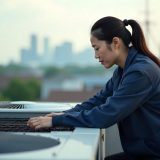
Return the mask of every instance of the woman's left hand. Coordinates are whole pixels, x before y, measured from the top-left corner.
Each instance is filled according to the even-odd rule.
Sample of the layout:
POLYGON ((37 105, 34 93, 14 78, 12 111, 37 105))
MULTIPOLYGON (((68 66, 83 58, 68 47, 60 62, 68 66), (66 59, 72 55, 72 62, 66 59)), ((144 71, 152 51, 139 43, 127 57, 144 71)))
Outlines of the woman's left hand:
POLYGON ((29 119, 27 123, 27 127, 28 126, 36 130, 37 129, 43 128, 47 128, 52 127, 52 117, 45 116, 41 116, 39 117, 34 117, 29 119))

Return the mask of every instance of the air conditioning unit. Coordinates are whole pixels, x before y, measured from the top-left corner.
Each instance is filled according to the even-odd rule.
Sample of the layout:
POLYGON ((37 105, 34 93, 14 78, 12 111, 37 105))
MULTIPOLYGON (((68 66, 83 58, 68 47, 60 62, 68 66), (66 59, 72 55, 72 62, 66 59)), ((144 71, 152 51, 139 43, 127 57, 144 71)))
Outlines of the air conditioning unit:
POLYGON ((100 130, 92 128, 85 128, 61 127, 57 127, 49 129, 43 129, 35 131, 29 128, 26 124, 27 120, 31 117, 37 116, 44 115, 51 112, 58 112, 66 110, 71 108, 76 105, 73 103, 65 103, 43 102, 37 102, 19 101, 14 102, 0 102, 0 160, 61 160, 93 160, 100 159, 98 154, 99 150, 99 146, 100 130))

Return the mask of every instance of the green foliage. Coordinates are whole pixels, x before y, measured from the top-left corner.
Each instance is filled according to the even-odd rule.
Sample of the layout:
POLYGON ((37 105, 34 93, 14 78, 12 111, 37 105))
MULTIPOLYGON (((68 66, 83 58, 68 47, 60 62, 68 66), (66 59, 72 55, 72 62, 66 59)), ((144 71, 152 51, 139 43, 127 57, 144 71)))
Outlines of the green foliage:
MULTIPOLYGON (((3 91, 1 89, 0 97, 0 101, 5 101, 9 100, 13 101, 24 100, 29 100, 33 101, 41 99, 40 98, 40 93, 41 83, 37 80, 33 79, 33 78, 29 80, 23 80, 19 78, 13 78, 10 82, 7 88, 3 91)), ((52 77, 56 76, 63 77, 63 78, 72 76, 77 75, 102 75, 106 73, 111 71, 112 72, 115 68, 115 66, 109 69, 105 69, 104 67, 99 65, 95 66, 81 66, 73 65, 69 65, 62 68, 54 66, 42 67, 38 68, 43 72, 43 77, 52 77)), ((26 67, 18 65, 12 64, 11 64, 7 66, 1 66, 0 64, 0 74, 1 76, 20 77, 25 74, 30 75, 29 73, 32 72, 36 74, 36 69, 34 72, 34 68, 26 67)))
POLYGON ((4 90, 3 95, 3 97, 6 97, 11 100, 16 101, 21 100, 19 101, 24 100, 38 100, 40 97, 40 83, 36 80, 33 79, 29 80, 25 80, 25 81, 21 79, 12 79, 8 87, 4 90))
POLYGON ((43 68, 44 73, 44 77, 47 77, 61 75, 65 76, 68 75, 66 76, 78 74, 88 75, 97 74, 101 75, 99 74, 104 74, 106 71, 106 69, 101 66, 85 66, 85 67, 73 65, 69 65, 62 68, 54 67, 47 67, 43 68))
MULTIPOLYGON (((90 66, 86 66, 70 65, 66 65, 68 66, 60 67, 54 66, 40 67, 39 70, 43 72, 43 76, 46 77, 50 77, 62 75, 65 76, 69 76, 81 74, 82 75, 100 75, 105 73, 114 69, 116 67, 113 67, 109 69, 107 69, 100 65, 90 66)), ((15 75, 19 76, 25 73, 23 72, 26 72, 29 76, 34 70, 34 68, 32 68, 24 66, 14 64, 10 64, 7 66, 1 66, 0 64, 0 75, 10 75, 15 76, 15 75)), ((36 74, 36 71, 35 72, 36 74)))
POLYGON ((0 101, 9 101, 11 100, 7 97, 4 97, 1 92, 0 94, 0 101))
POLYGON ((6 70, 4 66, 0 65, 0 75, 4 74, 6 70))
POLYGON ((44 72, 44 77, 56 76, 57 75, 61 73, 61 69, 57 67, 45 67, 43 68, 44 72))
POLYGON ((15 76, 16 75, 20 75, 24 73, 24 72, 28 73, 31 69, 31 71, 33 70, 29 67, 24 66, 16 64, 9 64, 6 66, 0 65, 0 75, 4 76, 7 75, 11 75, 15 76))

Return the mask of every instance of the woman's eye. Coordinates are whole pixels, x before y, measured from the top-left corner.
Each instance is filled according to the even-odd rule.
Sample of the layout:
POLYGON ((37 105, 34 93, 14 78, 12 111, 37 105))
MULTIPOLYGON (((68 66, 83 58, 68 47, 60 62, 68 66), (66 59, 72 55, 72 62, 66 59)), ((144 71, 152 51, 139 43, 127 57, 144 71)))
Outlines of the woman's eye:
POLYGON ((95 51, 98 51, 99 48, 95 48, 95 51))

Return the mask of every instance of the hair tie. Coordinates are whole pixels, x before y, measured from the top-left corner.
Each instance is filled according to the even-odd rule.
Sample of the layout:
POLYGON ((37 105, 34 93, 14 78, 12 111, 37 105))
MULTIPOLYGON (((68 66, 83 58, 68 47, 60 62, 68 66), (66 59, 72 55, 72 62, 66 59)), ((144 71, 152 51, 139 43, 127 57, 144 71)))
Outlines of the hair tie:
POLYGON ((129 23, 127 19, 125 19, 124 18, 123 23, 126 27, 127 25, 128 27, 129 23))

